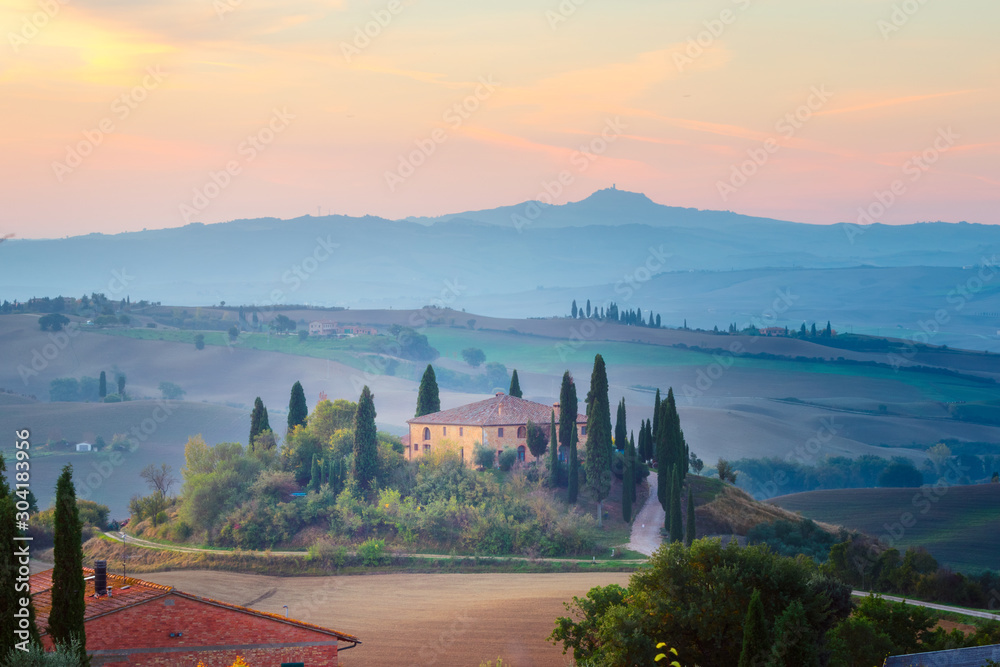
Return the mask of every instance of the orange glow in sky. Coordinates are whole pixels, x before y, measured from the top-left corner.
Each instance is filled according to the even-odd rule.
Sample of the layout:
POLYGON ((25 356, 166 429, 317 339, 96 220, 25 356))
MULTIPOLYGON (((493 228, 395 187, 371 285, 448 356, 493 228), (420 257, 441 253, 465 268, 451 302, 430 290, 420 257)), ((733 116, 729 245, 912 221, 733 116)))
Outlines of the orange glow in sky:
POLYGON ((450 0, 92 0, 9 0, 0 9, 5 44, 0 49, 0 236, 47 237, 165 227, 242 218, 330 213, 389 217, 426 216, 519 203, 548 193, 556 203, 572 202, 613 183, 668 205, 715 209, 814 223, 857 222, 858 210, 897 188, 880 221, 894 224, 934 220, 1000 223, 999 43, 1000 3, 970 0, 891 2, 876 0, 573 0, 478 2, 450 0))

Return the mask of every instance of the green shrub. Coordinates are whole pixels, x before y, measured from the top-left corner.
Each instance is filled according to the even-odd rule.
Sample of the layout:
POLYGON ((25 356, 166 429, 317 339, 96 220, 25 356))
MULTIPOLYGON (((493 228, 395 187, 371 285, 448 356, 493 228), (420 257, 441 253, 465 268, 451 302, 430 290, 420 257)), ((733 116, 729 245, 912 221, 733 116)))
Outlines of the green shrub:
POLYGON ((499 454, 499 466, 501 470, 508 471, 517 463, 517 451, 512 447, 507 447, 499 454))
POLYGON ((357 550, 358 557, 365 566, 374 567, 389 563, 389 556, 386 549, 385 541, 382 539, 369 538, 360 545, 357 550))

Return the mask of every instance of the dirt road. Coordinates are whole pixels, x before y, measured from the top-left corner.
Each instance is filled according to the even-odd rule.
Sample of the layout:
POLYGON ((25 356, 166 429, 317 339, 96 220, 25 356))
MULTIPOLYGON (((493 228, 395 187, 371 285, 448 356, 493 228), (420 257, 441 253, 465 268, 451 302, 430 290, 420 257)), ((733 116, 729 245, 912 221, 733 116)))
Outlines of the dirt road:
POLYGON ((628 549, 641 553, 647 556, 651 555, 662 543, 660 529, 664 525, 665 515, 664 511, 657 499, 657 475, 653 472, 647 479, 649 491, 646 501, 638 513, 633 523, 628 549))
POLYGON ((570 665, 570 657, 546 640, 557 617, 566 614, 562 603, 585 593, 592 587, 614 583, 627 586, 628 573, 515 574, 397 574, 364 576, 287 578, 205 571, 180 571, 145 574, 145 579, 191 593, 280 614, 287 604, 289 616, 359 636, 363 644, 342 654, 340 663, 348 667, 371 665, 478 667, 481 662, 502 657, 505 665, 518 667, 570 665))

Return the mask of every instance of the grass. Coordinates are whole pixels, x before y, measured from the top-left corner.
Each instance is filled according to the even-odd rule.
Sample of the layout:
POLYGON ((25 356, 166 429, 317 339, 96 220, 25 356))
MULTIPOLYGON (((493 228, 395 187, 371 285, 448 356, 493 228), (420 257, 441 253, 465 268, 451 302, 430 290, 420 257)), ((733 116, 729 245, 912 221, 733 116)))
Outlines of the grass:
MULTIPOLYGON (((445 358, 461 360, 461 350, 470 347, 482 349, 488 361, 500 361, 509 368, 559 374, 569 365, 584 365, 592 363, 594 353, 601 352, 609 366, 654 368, 706 367, 716 362, 711 352, 655 344, 594 339, 578 343, 567 340, 505 331, 475 330, 453 327, 428 327, 424 331, 429 341, 445 358)), ((345 339, 312 337, 302 342, 295 334, 271 335, 260 333, 243 333, 231 344, 226 332, 164 329, 124 328, 120 329, 99 329, 96 333, 145 340, 160 340, 194 344, 195 334, 204 334, 206 345, 235 347, 332 360, 357 369, 380 373, 379 369, 371 368, 367 357, 375 353, 379 342, 388 339, 380 336, 361 336, 345 339)), ((799 361, 757 358, 750 356, 733 358, 732 369, 773 374, 803 374, 816 376, 816 382, 824 382, 823 376, 855 377, 901 383, 919 390, 927 399, 942 402, 990 400, 995 397, 995 388, 961 378, 918 372, 901 372, 885 367, 872 367, 821 361, 799 361)), ((416 367, 409 362, 401 361, 393 373, 400 377, 415 377, 416 367)))
MULTIPOLYGON (((254 552, 230 551, 208 553, 177 552, 116 542, 105 537, 97 537, 85 542, 83 550, 86 559, 103 559, 113 562, 121 562, 128 557, 128 571, 138 573, 188 569, 219 570, 280 576, 383 574, 402 572, 415 573, 452 572, 456 573, 499 572, 522 573, 583 572, 632 572, 640 565, 635 563, 619 562, 625 558, 561 561, 469 556, 431 557, 389 555, 382 566, 366 566, 359 563, 357 557, 350 555, 339 562, 331 558, 310 558, 308 554, 285 556, 254 552)), ((38 556, 44 560, 47 554, 43 552, 38 556)))
POLYGON ((996 555, 1000 549, 1000 484, 941 487, 936 490, 908 489, 851 489, 800 493, 782 497, 771 501, 786 509, 799 512, 808 518, 843 525, 889 541, 898 548, 923 546, 942 564, 963 571, 973 572, 997 568, 996 555))

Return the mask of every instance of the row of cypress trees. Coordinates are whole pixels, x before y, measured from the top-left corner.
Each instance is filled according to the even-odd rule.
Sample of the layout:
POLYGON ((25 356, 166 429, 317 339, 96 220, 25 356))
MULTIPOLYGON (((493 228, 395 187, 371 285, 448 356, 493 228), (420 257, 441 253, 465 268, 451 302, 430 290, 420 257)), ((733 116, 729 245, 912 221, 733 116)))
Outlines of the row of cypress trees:
MULTIPOLYGON (((48 621, 48 632, 57 647, 75 647, 80 665, 90 665, 86 650, 84 620, 85 607, 82 544, 82 529, 72 477, 72 466, 67 464, 57 480, 54 521, 54 566, 52 578, 52 606, 48 621)), ((6 464, 0 452, 0 544, 4 545, 0 559, 0 660, 23 655, 15 646, 18 642, 15 630, 21 628, 20 620, 14 616, 21 607, 20 598, 28 597, 28 643, 33 647, 41 647, 30 593, 18 590, 17 581, 19 565, 14 551, 15 537, 24 535, 17 525, 17 501, 22 498, 9 486, 4 475, 6 464)))

